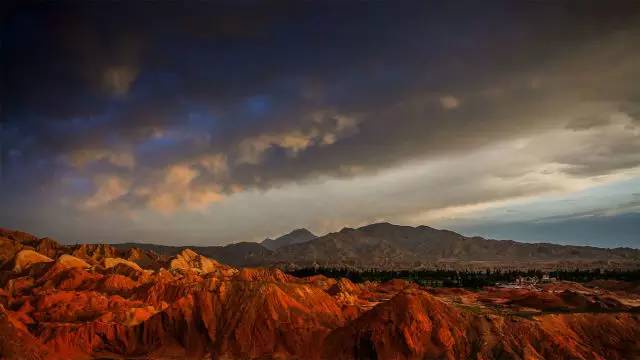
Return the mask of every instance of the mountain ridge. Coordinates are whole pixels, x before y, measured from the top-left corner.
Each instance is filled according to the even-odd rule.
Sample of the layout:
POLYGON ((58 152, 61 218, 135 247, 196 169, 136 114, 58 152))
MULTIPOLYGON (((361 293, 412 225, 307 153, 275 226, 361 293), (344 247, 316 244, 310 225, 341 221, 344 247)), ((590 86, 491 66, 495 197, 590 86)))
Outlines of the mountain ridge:
POLYGON ((546 243, 526 243, 509 240, 496 240, 477 237, 467 237, 449 230, 441 230, 422 225, 417 227, 396 225, 388 223, 376 223, 357 228, 344 228, 337 232, 331 233, 301 244, 295 244, 283 247, 275 253, 279 261, 309 265, 318 264, 332 266, 338 264, 354 264, 363 267, 411 267, 412 263, 430 264, 452 262, 466 263, 487 261, 502 262, 522 262, 531 261, 536 262, 574 260, 597 261, 619 260, 624 261, 640 261, 640 250, 625 248, 610 249, 587 246, 565 245, 546 243))
MULTIPOLYGON (((312 266, 400 269, 447 266, 493 267, 503 265, 530 267, 579 264, 583 266, 591 264, 595 267, 637 266, 640 262, 640 250, 629 248, 602 248, 590 246, 564 245, 549 243, 528 243, 511 240, 495 240, 474 236, 468 237, 446 229, 437 229, 424 225, 414 227, 387 223, 375 223, 356 228, 345 227, 339 231, 317 236, 305 229, 298 229, 268 242, 241 242, 218 246, 173 246, 148 243, 83 244, 74 246, 74 255, 94 248, 103 253, 113 253, 113 248, 124 252, 137 248, 162 256, 173 256, 188 248, 222 263, 240 267, 251 266, 307 267, 312 266), (275 250, 269 249, 265 244, 276 245, 275 250)), ((31 234, 2 228, 0 236, 9 234, 49 256, 60 251, 60 245, 50 238, 39 239, 31 234)))

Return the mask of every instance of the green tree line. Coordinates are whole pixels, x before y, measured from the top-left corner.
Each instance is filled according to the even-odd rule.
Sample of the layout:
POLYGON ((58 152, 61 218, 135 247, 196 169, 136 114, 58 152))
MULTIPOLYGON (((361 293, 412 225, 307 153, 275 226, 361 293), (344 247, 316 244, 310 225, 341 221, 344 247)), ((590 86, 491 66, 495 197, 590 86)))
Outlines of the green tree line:
POLYGON ((453 287, 480 288, 484 286, 493 286, 499 283, 511 283, 522 277, 528 277, 541 279, 545 273, 551 278, 562 280, 578 282, 587 282, 595 280, 616 280, 640 282, 640 270, 604 270, 600 269, 582 270, 578 269, 572 270, 557 270, 546 272, 539 270, 503 270, 499 269, 479 271, 461 270, 463 271, 438 269, 434 270, 408 270, 392 271, 372 269, 360 270, 345 268, 332 268, 317 267, 313 268, 305 268, 287 271, 289 274, 299 277, 303 277, 315 275, 322 275, 333 278, 347 278, 356 284, 366 281, 374 281, 383 282, 395 279, 401 279, 414 282, 423 286, 442 287, 453 287))

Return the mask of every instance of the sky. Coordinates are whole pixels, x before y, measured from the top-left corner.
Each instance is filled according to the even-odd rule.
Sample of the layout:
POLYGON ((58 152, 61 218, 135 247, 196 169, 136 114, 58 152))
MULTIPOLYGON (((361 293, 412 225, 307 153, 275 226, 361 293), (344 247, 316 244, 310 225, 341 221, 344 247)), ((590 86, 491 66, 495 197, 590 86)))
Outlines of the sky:
POLYGON ((491 238, 611 247, 640 247, 640 4, 636 1, 359 1, 65 2, 15 2, 3 11, 0 56, 2 73, 0 226, 51 236, 65 243, 131 241, 175 245, 221 245, 239 241, 258 241, 304 227, 320 234, 382 221, 411 225, 428 225, 491 238))

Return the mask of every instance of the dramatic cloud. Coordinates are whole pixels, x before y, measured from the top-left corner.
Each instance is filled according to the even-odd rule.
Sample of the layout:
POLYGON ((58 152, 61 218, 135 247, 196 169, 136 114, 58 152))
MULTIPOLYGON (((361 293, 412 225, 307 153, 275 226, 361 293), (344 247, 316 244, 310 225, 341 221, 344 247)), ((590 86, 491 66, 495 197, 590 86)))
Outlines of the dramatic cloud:
POLYGON ((82 168, 89 164, 99 161, 104 160, 113 165, 122 167, 131 168, 135 167, 135 158, 130 152, 122 151, 114 151, 107 149, 92 149, 89 148, 85 149, 81 149, 68 155, 70 164, 74 167, 78 168, 82 168))
POLYGON ((126 181, 115 176, 100 176, 95 181, 97 189, 93 195, 84 201, 82 205, 87 208, 92 208, 106 205, 128 193, 128 185, 126 181))
POLYGON ((606 185, 622 179, 637 179, 640 162, 640 47, 640 10, 635 2, 480 3, 468 1, 440 4, 426 2, 326 4, 286 2, 275 4, 120 4, 33 3, 11 8, 2 37, 2 54, 7 71, 3 93, 6 103, 2 134, 2 195, 8 205, 0 213, 10 226, 29 228, 61 223, 60 233, 78 239, 104 223, 106 236, 162 240, 149 230, 163 228, 162 236, 180 236, 176 229, 191 229, 183 241, 218 242, 253 239, 301 226, 327 231, 376 220, 455 224, 456 220, 509 204, 606 185))
POLYGON ((256 136, 243 139, 238 145, 238 153, 236 161, 239 163, 258 164, 262 161, 263 155, 267 150, 276 147, 284 150, 288 156, 292 157, 312 146, 319 146, 332 145, 344 136, 353 135, 357 128, 357 122, 354 118, 341 115, 336 115, 333 117, 326 118, 324 114, 316 113, 311 116, 313 123, 311 127, 306 131, 296 130, 278 134, 263 134, 256 136))
POLYGON ((444 96, 439 98, 442 107, 448 110, 457 108, 460 104, 460 100, 453 96, 444 96))
MULTIPOLYGON (((202 186, 196 186, 194 182, 201 172, 190 166, 184 165, 173 165, 164 171, 159 183, 149 186, 145 186, 139 187, 133 190, 133 194, 146 200, 145 202, 151 209, 159 211, 163 213, 170 213, 178 209, 183 206, 189 209, 201 210, 210 204, 221 200, 220 188, 210 184, 206 187, 202 186)), ((208 162, 204 164, 210 165, 212 163, 208 162)))

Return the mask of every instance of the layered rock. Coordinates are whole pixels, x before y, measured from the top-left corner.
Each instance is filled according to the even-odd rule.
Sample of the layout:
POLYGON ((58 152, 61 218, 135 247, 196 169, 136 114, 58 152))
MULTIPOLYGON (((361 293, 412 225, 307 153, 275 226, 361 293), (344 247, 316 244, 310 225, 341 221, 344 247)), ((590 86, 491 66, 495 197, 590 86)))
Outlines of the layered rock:
POLYGON ((87 260, 93 263, 97 263, 101 261, 106 258, 116 258, 120 255, 118 250, 114 247, 110 245, 104 244, 81 244, 75 246, 72 251, 71 255, 87 260))
POLYGON ((207 257, 201 255, 189 249, 185 249, 172 258, 169 263, 169 269, 173 270, 188 271, 193 271, 200 274, 204 274, 214 272, 226 272, 229 268, 229 267, 222 265, 216 261, 207 257))
POLYGON ((35 250, 40 253, 46 256, 54 258, 69 251, 67 248, 59 244, 58 242, 51 238, 46 237, 38 240, 35 244, 35 250))
POLYGON ((127 260, 137 264, 138 265, 143 268, 156 270, 161 267, 162 258, 158 255, 151 251, 147 251, 137 248, 131 248, 125 252, 124 257, 127 260))
POLYGON ((640 315, 625 313, 615 316, 605 314, 545 315, 531 320, 515 317, 510 318, 496 315, 482 316, 450 306, 426 292, 414 289, 402 292, 389 301, 379 305, 344 327, 334 330, 325 340, 323 358, 345 359, 510 359, 622 359, 637 355, 640 348, 640 330, 635 326, 640 325, 640 315))
POLYGON ((36 338, 31 334, 21 321, 17 320, 14 315, 7 311, 4 306, 0 305, 0 357, 9 360, 25 360, 64 359, 50 348, 44 345, 36 338))
POLYGON ((137 271, 142 271, 142 269, 139 265, 134 262, 120 258, 116 257, 107 257, 102 260, 102 265, 107 269, 112 268, 118 265, 124 265, 128 267, 137 271))
POLYGON ((88 263, 81 259, 71 255, 65 254, 64 254, 62 255, 56 259, 56 263, 60 264, 66 267, 78 268, 82 268, 84 269, 92 267, 88 263))

